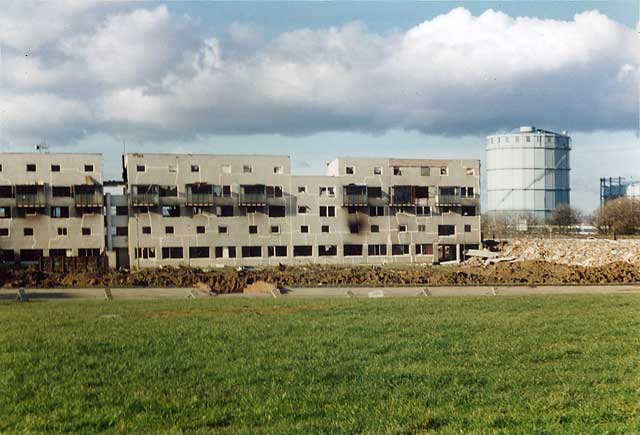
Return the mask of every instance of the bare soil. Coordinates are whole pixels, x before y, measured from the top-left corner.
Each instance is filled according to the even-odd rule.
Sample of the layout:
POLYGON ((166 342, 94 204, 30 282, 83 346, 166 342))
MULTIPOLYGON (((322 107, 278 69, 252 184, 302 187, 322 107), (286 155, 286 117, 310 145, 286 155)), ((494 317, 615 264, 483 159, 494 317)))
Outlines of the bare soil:
POLYGON ((186 268, 162 268, 127 272, 113 271, 106 273, 47 273, 29 269, 8 269, 0 271, 0 286, 10 288, 22 287, 39 288, 96 287, 201 287, 205 286, 218 293, 240 293, 249 285, 261 280, 279 287, 287 287, 394 286, 431 285, 532 285, 571 284, 582 285, 613 284, 640 284, 640 265, 626 262, 615 262, 600 266, 591 267, 551 263, 547 261, 519 261, 511 263, 501 263, 490 265, 477 265, 463 264, 454 266, 422 267, 396 269, 365 266, 307 266, 270 268, 248 271, 239 271, 228 269, 209 271, 186 268))

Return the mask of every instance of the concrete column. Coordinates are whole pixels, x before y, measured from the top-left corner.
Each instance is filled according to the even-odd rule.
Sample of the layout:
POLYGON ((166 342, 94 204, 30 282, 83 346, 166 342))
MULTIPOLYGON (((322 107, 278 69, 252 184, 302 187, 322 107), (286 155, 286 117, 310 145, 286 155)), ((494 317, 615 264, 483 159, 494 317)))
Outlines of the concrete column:
POLYGON ((106 218, 106 240, 107 248, 106 246, 107 251, 113 251, 112 236, 111 227, 112 227, 111 204, 111 194, 106 192, 105 196, 106 218))

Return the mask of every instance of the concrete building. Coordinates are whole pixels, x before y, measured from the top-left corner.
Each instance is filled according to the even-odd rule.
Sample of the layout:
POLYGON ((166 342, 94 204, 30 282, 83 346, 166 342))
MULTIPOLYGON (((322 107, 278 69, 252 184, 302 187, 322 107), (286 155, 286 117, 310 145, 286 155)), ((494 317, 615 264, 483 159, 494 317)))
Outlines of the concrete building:
POLYGON ((543 219, 551 215, 559 204, 570 204, 570 166, 569 155, 571 147, 571 139, 564 131, 562 134, 526 126, 512 132, 487 136, 486 149, 487 179, 487 213, 534 216, 543 219))
POLYGON ((36 262, 43 256, 98 256, 104 249, 103 199, 102 182, 102 156, 95 154, 4 154, 0 154, 0 258, 3 262, 18 260, 23 263, 36 262))
POLYGON ((284 156, 152 154, 129 154, 123 157, 123 181, 102 181, 102 156, 87 154, 1 154, 0 159, 0 254, 3 261, 32 262, 44 256, 94 256, 106 252, 113 266, 127 268, 187 265, 197 267, 323 263, 344 264, 433 263, 462 259, 465 249, 476 248, 480 245, 480 163, 476 160, 427 160, 343 157, 329 162, 325 176, 296 176, 291 174, 289 157, 284 156))
POLYGON ((364 158, 339 158, 328 164, 326 176, 291 176, 289 158, 284 156, 245 156, 146 154, 128 154, 124 163, 130 203, 128 234, 129 255, 132 267, 152 267, 162 265, 187 265, 201 267, 217 265, 263 265, 317 263, 428 263, 460 259, 465 249, 480 245, 479 181, 480 164, 477 160, 407 160, 364 158))

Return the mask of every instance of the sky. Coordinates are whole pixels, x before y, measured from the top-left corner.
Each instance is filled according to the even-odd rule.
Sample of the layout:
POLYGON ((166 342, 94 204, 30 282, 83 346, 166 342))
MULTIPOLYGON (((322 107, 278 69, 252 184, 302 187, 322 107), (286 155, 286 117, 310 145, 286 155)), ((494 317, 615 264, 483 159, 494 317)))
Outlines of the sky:
POLYGON ((323 173, 326 162, 340 155, 421 158, 484 158, 485 135, 529 125, 556 131, 568 131, 574 141, 571 158, 572 204, 589 213, 598 206, 598 179, 602 176, 640 177, 639 97, 640 54, 638 2, 634 0, 605 1, 415 2, 103 2, 71 1, 37 2, 9 0, 0 11, 0 151, 33 151, 36 143, 47 142, 52 152, 103 152, 106 178, 119 178, 122 149, 130 152, 254 153, 291 155, 294 174, 323 173))

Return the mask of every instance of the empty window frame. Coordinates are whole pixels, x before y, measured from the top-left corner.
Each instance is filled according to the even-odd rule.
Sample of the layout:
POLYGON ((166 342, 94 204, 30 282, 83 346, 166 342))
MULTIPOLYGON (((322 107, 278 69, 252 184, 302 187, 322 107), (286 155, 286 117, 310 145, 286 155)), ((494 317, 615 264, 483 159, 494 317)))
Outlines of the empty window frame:
POLYGON ((398 227, 398 231, 401 232, 406 232, 407 230, 407 225, 405 224, 400 224, 398 227))
POLYGON ((26 164, 26 171, 29 172, 36 172, 36 164, 32 163, 28 164, 26 164))
POLYGON ((268 209, 268 216, 271 217, 277 218, 278 217, 285 217, 286 211, 285 206, 269 206, 268 209))
POLYGON ((13 198, 14 196, 13 190, 12 186, 8 185, 4 185, 0 186, 0 198, 13 198))
POLYGON ((279 246, 268 246, 267 249, 267 256, 270 257, 286 257, 287 255, 287 246, 285 245, 281 245, 279 246))
POLYGON ((438 225, 438 235, 441 236, 446 236, 455 235, 455 225, 438 225))
POLYGON ((319 245, 318 248, 318 256, 337 256, 337 245, 319 245))
POLYGON ((85 164, 84 167, 84 172, 93 172, 94 170, 94 165, 92 164, 85 164))
POLYGON ((330 228, 329 225, 322 225, 321 228, 321 232, 324 233, 328 233, 330 232, 330 228))
POLYGON ((298 214, 305 214, 309 213, 310 209, 308 206, 304 206, 298 206, 297 211, 298 209, 298 214))
POLYGON ((142 164, 137 164, 136 167, 136 172, 146 172, 146 165, 142 164))
POLYGON ((51 172, 60 172, 61 170, 61 165, 59 164, 51 164, 51 172))
POLYGON ((200 172, 200 168, 198 164, 191 164, 190 168, 192 173, 196 173, 200 172))
POLYGON ((308 257, 313 255, 313 250, 311 245, 295 245, 293 248, 293 256, 296 257, 308 257))
POLYGON ((273 173, 276 174, 283 174, 283 167, 281 166, 275 166, 273 169, 273 173))
POLYGON ((12 215, 11 211, 11 207, 6 206, 4 207, 0 207, 0 219, 6 219, 11 218, 12 215))
POLYGON ((353 175, 355 174, 355 170, 354 166, 346 166, 345 169, 345 173, 348 175, 353 175))
POLYGON ((300 194, 306 194, 307 190, 307 187, 305 186, 298 186, 297 188, 297 192, 300 194))
POLYGON ((98 248, 79 248, 78 251, 78 257, 96 257, 100 255, 100 249, 98 248))
POLYGON ((401 176, 402 175, 402 171, 400 167, 396 166, 394 166, 393 169, 393 175, 397 176, 401 176))
POLYGON ((23 235, 26 236, 33 236, 34 234, 34 229, 32 228, 24 228, 23 231, 23 235))
POLYGON ((174 234, 175 232, 175 230, 173 226, 165 226, 165 234, 174 234))
POLYGON ((415 254, 418 255, 433 255, 433 244, 422 243, 420 244, 415 244, 415 254))
POLYGON ((178 195, 178 191, 177 186, 166 185, 162 185, 160 186, 159 187, 159 196, 162 197, 177 197, 178 195))
POLYGON ((261 257, 262 255, 262 247, 260 246, 243 246, 241 249, 241 254, 243 258, 250 258, 261 257))
POLYGON ((320 206, 319 209, 319 215, 322 217, 335 217, 335 206, 320 206))
POLYGON ((476 216, 476 207, 474 206, 462 206, 461 210, 461 214, 464 216, 476 216))
POLYGON ((416 215, 419 216, 430 216, 431 214, 431 210, 429 206, 416 206, 416 215))
POLYGON ((344 244, 343 247, 343 255, 346 256, 362 256, 363 254, 363 245, 353 244, 344 244))
POLYGON ((396 256, 401 255, 409 255, 409 244, 392 244, 392 248, 391 251, 392 255, 396 256))
POLYGON ((373 170, 373 174, 376 175, 382 175, 382 168, 380 167, 374 167, 373 170))
POLYGON ((50 216, 52 218, 69 218, 69 207, 65 206, 61 207, 51 207, 50 216))
POLYGON ((68 231, 66 227, 58 227, 57 230, 57 235, 60 236, 66 236, 68 235, 68 231))
POLYGON ((384 211, 385 207, 381 206, 370 206, 369 209, 369 216, 372 217, 380 217, 385 215, 384 211))
POLYGON ((209 258, 210 256, 210 248, 207 246, 203 246, 201 247, 189 247, 189 258, 193 259, 202 258, 209 258))
POLYGON ((165 259, 182 259, 183 257, 183 248, 181 247, 163 247, 162 250, 162 258, 165 259))
POLYGON ((368 255, 371 256, 386 256, 387 254, 387 245, 385 244, 372 244, 368 245, 368 255))
POLYGON ((250 225, 248 229, 249 230, 249 234, 257 234, 258 232, 258 226, 254 225, 250 225))
POLYGON ((226 205, 224 206, 218 206, 216 211, 216 215, 219 217, 233 217, 234 215, 234 207, 231 205, 226 205))
POLYGON ((143 226, 142 229, 142 234, 151 234, 151 226, 143 226))
POLYGON ((205 226, 196 226, 196 233, 199 234, 205 234, 205 226))
POLYGON ((116 227, 116 236, 128 236, 128 227, 126 226, 118 226, 120 227, 116 227))
POLYGON ((248 174, 252 173, 253 171, 252 166, 250 165, 245 165, 247 164, 243 165, 243 173, 248 174))
POLYGON ((380 231, 379 226, 380 225, 371 225, 370 228, 370 232, 374 233, 378 233, 380 231))
POLYGON ((426 225, 424 224, 419 224, 417 227, 418 232, 426 232, 426 225))
POLYGON ((464 231, 465 233, 469 233, 472 232, 472 228, 471 225, 466 224, 465 226, 464 224, 464 231))
POLYGON ((382 191, 382 187, 378 186, 369 186, 371 187, 367 187, 367 197, 370 198, 382 198, 383 194, 382 191))
POLYGON ((228 234, 228 227, 226 226, 218 226, 218 233, 221 234, 228 234))
POLYGON ((461 187, 460 190, 461 196, 464 197, 469 198, 473 198, 475 192, 474 187, 461 187))
POLYGON ((309 226, 307 225, 302 225, 300 228, 300 232, 303 233, 309 233, 309 226))
POLYGON ((282 198, 283 196, 283 190, 282 186, 266 186, 266 196, 270 198, 282 198))
POLYGON ((52 196, 55 197, 71 197, 72 195, 72 190, 70 186, 52 186, 51 190, 52 192, 52 196))
POLYGON ((82 236, 90 236, 92 232, 91 233, 91 228, 87 227, 83 227, 82 226, 81 231, 82 236))
POLYGON ((449 168, 447 167, 440 167, 440 175, 445 176, 449 174, 449 168))
POLYGON ((9 235, 9 228, 0 228, 0 236, 3 237, 8 237, 9 235))
POLYGON ((151 247, 145 247, 141 248, 137 248, 134 250, 134 254, 136 259, 140 258, 141 259, 151 259, 156 258, 156 252, 155 248, 151 247))
POLYGON ((360 231, 360 225, 357 223, 350 223, 349 226, 349 230, 351 234, 358 234, 360 231))
POLYGON ((164 217, 180 217, 180 207, 178 206, 162 206, 162 210, 161 210, 163 218, 164 217))
POLYGON ((427 199, 429 196, 428 191, 428 187, 426 186, 415 186, 414 189, 414 194, 416 199, 427 199))
POLYGON ((319 196, 324 197, 335 197, 335 187, 333 186, 320 186, 319 189, 319 196))
POLYGON ((270 232, 273 234, 280 234, 280 226, 278 225, 273 225, 271 226, 270 227, 270 232))
POLYGON ((116 206, 116 215, 119 216, 126 216, 129 214, 128 207, 129 206, 116 206))

